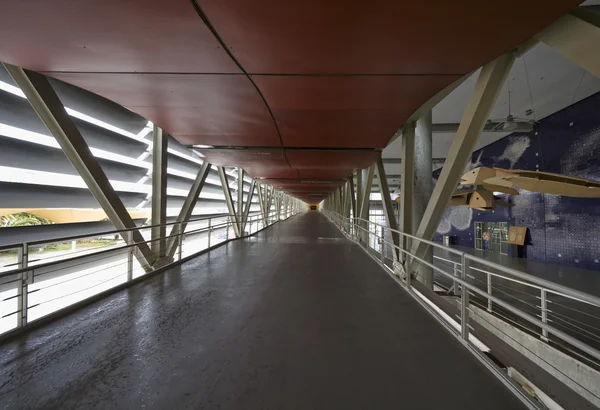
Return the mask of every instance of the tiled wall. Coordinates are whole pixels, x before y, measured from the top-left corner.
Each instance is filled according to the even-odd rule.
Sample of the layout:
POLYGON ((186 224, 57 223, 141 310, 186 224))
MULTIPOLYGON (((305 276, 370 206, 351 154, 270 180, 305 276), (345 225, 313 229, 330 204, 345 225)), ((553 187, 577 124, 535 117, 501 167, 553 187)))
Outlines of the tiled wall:
MULTIPOLYGON (((575 198, 521 191, 519 196, 502 196, 515 206, 509 208, 497 208, 491 212, 476 211, 464 206, 448 208, 443 220, 439 225, 436 240, 441 240, 441 235, 454 235, 458 245, 474 247, 474 221, 493 222, 504 221, 517 226, 529 227, 528 243, 525 249, 525 257, 556 263, 570 264, 584 268, 600 270, 600 199, 588 198, 575 198)), ((514 133, 473 153, 469 168, 481 166, 544 171, 591 179, 600 181, 600 92, 541 121, 535 132, 527 133, 514 133)), ((433 173, 435 179, 439 174, 439 170, 433 173)))

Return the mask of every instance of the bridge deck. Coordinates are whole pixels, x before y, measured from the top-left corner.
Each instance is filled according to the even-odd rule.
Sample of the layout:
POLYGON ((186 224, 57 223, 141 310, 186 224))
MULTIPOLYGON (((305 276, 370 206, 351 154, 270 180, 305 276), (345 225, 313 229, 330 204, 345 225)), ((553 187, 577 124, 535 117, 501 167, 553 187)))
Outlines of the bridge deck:
POLYGON ((0 346, 0 406, 7 408, 36 408, 261 409, 489 409, 518 409, 524 407, 493 376, 371 260, 358 246, 349 242, 319 213, 306 213, 287 220, 250 239, 233 242, 163 274, 159 274, 50 323, 41 326, 0 346))

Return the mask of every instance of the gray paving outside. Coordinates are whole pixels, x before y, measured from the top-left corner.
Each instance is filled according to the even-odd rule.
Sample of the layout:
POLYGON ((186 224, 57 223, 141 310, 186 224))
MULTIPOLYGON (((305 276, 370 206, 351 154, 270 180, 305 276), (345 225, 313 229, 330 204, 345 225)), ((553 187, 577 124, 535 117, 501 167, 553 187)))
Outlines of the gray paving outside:
POLYGON ((358 246, 344 239, 337 229, 317 212, 295 216, 260 233, 257 237, 229 244, 186 263, 181 267, 155 276, 0 345, 0 407, 10 409, 345 409, 518 409, 525 408, 495 378, 366 255, 358 246))

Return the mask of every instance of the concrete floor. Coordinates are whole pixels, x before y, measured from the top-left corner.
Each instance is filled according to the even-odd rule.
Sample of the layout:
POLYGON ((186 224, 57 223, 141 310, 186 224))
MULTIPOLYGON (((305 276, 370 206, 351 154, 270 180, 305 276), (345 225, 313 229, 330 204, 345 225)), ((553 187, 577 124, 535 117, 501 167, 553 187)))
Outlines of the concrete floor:
POLYGON ((521 403, 356 245, 350 243, 319 213, 301 214, 266 230, 254 238, 233 242, 167 272, 153 277, 27 333, 0 346, 0 407, 11 409, 312 409, 522 409, 521 403))

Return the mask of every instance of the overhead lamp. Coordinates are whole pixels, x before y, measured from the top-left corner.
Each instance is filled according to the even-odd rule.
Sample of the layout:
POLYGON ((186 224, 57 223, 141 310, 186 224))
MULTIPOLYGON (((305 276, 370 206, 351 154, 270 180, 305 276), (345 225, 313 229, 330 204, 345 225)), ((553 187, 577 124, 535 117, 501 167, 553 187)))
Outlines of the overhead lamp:
POLYGON ((511 131, 516 130, 519 126, 517 122, 511 117, 509 117, 504 123, 502 129, 505 131, 511 131))
POLYGON ((209 145, 193 145, 194 148, 205 149, 214 148, 213 146, 209 145))

